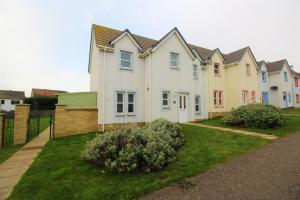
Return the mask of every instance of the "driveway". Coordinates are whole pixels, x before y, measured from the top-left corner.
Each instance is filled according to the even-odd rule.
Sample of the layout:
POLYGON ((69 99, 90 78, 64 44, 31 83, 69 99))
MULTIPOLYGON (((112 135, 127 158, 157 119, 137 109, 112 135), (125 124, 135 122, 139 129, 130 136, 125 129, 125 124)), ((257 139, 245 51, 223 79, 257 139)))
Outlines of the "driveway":
POLYGON ((254 152, 248 153, 193 178, 189 179, 190 187, 186 188, 179 184, 175 184, 164 189, 155 192, 142 198, 144 200, 184 200, 182 199, 220 200, 300 200, 300 132, 298 133, 276 141, 269 145, 254 152))

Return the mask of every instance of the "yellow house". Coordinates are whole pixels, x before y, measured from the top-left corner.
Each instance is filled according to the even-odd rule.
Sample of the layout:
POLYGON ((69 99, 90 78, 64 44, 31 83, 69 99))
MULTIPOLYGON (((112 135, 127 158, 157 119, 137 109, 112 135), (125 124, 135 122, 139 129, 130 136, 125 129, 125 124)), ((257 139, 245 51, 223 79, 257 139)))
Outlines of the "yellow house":
POLYGON ((222 115, 226 112, 241 105, 244 105, 252 103, 260 102, 260 95, 258 66, 255 58, 250 48, 248 47, 226 54, 222 54, 219 49, 211 50, 196 46, 192 46, 196 51, 204 62, 204 76, 206 84, 206 94, 208 105, 207 104, 208 112, 208 118, 211 118, 222 115))
POLYGON ((228 54, 222 54, 225 59, 226 93, 227 94, 226 105, 227 111, 228 111, 239 106, 253 103, 257 103, 261 101, 260 93, 259 78, 259 74, 257 62, 250 48, 246 46, 246 48, 241 49, 228 54))

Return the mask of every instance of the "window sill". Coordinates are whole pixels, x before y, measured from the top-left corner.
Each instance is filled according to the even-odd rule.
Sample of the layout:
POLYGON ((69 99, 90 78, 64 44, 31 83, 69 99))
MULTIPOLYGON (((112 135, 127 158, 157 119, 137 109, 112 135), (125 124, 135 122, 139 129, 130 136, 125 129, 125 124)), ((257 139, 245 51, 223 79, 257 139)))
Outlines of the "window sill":
POLYGON ((217 77, 221 77, 221 75, 219 74, 214 74, 216 78, 217 77))
POLYGON ((195 112, 196 115, 201 115, 201 112, 195 112))
POLYGON ((116 117, 125 117, 125 114, 117 114, 116 117))
POLYGON ((163 110, 170 110, 170 107, 162 107, 163 110))
POLYGON ((179 70, 179 67, 170 67, 170 69, 175 70, 179 70))
POLYGON ((120 67, 120 70, 133 71, 133 68, 120 67))
POLYGON ((132 117, 137 116, 135 115, 137 114, 133 113, 128 114, 130 113, 127 114, 128 117, 132 117))
POLYGON ((192 78, 195 80, 199 80, 199 78, 194 78, 196 77, 192 78))

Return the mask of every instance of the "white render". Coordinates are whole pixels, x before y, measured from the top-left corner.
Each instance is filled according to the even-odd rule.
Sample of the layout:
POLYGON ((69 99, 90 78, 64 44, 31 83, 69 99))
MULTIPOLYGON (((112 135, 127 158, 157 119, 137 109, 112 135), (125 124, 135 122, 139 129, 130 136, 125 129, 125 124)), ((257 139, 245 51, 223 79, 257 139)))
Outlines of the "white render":
POLYGON ((294 106, 293 99, 293 90, 292 92, 293 84, 293 80, 291 72, 288 65, 285 62, 284 66, 281 71, 269 73, 269 87, 276 86, 278 87, 278 90, 270 90, 270 94, 269 99, 271 104, 280 108, 292 107, 294 106), (283 93, 286 92, 287 96, 287 103, 284 102, 283 97, 283 93), (288 81, 284 81, 284 72, 287 72, 288 76, 288 81), (292 96, 291 101, 289 101, 289 94, 292 96))
MULTIPOLYGON (((15 104, 12 104, 12 99, 0 99, 0 111, 2 110, 5 111, 11 111, 15 110, 15 104), (2 102, 4 101, 4 104, 1 103, 2 102)), ((20 101, 20 104, 24 103, 23 102, 23 100, 17 100, 20 101)))
POLYGON ((104 47, 100 50, 96 45, 93 33, 92 36, 89 68, 90 74, 90 90, 98 92, 98 124, 104 124, 124 123, 133 122, 150 122, 158 118, 164 118, 171 121, 178 122, 193 121, 207 118, 207 108, 205 95, 206 87, 204 83, 204 72, 200 63, 200 59, 195 57, 187 47, 180 36, 178 32, 175 30, 170 33, 154 48, 150 54, 145 57, 141 57, 136 44, 129 34, 125 34, 116 40, 113 48, 104 47), (116 91, 135 92, 136 98, 136 112, 134 116, 117 116, 116 111, 116 91), (120 68, 120 50, 131 52, 133 65, 131 70, 125 70, 120 68), (179 57, 179 69, 172 69, 170 65, 170 52, 178 53, 179 57), (162 107, 162 91, 168 91, 170 95, 170 105, 168 110, 162 107), (179 95, 185 95, 187 99, 186 118, 184 116, 183 109, 179 109, 179 95), (195 113, 195 95, 200 95, 200 113, 195 113), (193 66, 195 63, 198 67, 198 79, 194 79, 193 74, 193 66))
POLYGON ((267 67, 264 62, 263 62, 260 68, 259 85, 260 83, 260 94, 261 102, 263 102, 263 92, 266 92, 268 96, 268 103, 270 103, 270 86, 269 86, 270 84, 268 71, 267 67), (266 81, 263 81, 263 72, 267 73, 266 74, 266 81))

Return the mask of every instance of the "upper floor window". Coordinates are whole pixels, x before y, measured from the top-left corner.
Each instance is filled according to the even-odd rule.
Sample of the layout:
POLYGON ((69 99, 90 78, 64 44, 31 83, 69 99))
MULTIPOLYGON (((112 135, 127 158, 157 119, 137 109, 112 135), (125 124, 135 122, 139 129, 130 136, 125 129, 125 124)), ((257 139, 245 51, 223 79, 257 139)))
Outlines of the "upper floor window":
POLYGON ((299 85, 299 80, 296 76, 294 79, 295 85, 295 87, 298 87, 299 85))
POLYGON ((4 104, 5 102, 5 100, 1 100, 1 104, 4 104))
POLYGON ((200 107, 200 95, 196 95, 195 98, 195 111, 196 113, 200 113, 201 112, 200 107))
POLYGON ((166 109, 170 108, 170 96, 169 98, 170 92, 168 91, 163 91, 162 94, 162 108, 166 109))
POLYGON ((246 64, 246 75, 249 76, 251 75, 250 64, 246 64))
POLYGON ((199 74, 198 70, 198 66, 197 65, 193 65, 193 77, 194 79, 198 79, 198 74, 199 74))
POLYGON ((218 63, 214 63, 214 74, 218 76, 222 75, 221 74, 220 69, 220 64, 218 63))
POLYGON ((215 90, 214 93, 214 106, 217 107, 223 107, 223 91, 215 90))
POLYGON ((121 69, 132 69, 132 53, 130 52, 124 51, 119 52, 121 53, 120 61, 121 69))
POLYGON ((243 104, 247 104, 248 102, 248 91, 242 91, 242 102, 243 104))
POLYGON ((262 71, 262 82, 267 82, 267 73, 264 71, 262 71))
POLYGON ((287 83, 288 79, 288 75, 286 71, 284 73, 284 81, 286 81, 287 83))
POLYGON ((178 67, 178 65, 179 55, 176 53, 171 52, 170 55, 170 62, 171 68, 173 68, 177 69, 178 67))

